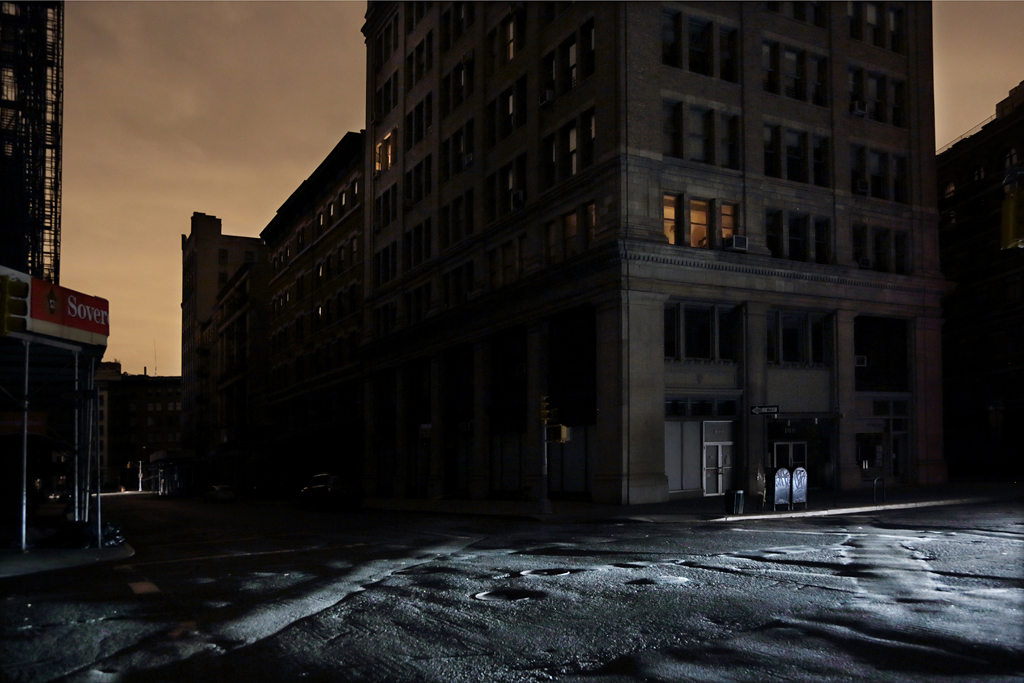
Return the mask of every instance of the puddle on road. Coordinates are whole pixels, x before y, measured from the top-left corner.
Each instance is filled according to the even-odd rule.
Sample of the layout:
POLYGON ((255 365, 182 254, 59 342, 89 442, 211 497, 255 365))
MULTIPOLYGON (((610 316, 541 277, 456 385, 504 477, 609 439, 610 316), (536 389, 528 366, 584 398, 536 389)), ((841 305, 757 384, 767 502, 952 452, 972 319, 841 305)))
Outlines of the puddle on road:
POLYGON ((472 596, 476 599, 486 601, 506 601, 511 602, 525 600, 537 600, 545 598, 549 595, 547 592, 537 590, 517 589, 498 589, 479 593, 472 596))
POLYGON ((657 577, 640 579, 627 582, 627 585, 681 585, 690 582, 690 579, 685 577, 671 576, 659 576, 657 577))
POLYGON ((393 574, 400 575, 409 575, 413 576, 428 575, 444 575, 461 574, 461 570, 445 567, 411 567, 409 568, 396 571, 393 574))
POLYGON ((518 572, 520 576, 562 576, 569 575, 573 570, 562 568, 548 568, 546 569, 529 569, 518 572))

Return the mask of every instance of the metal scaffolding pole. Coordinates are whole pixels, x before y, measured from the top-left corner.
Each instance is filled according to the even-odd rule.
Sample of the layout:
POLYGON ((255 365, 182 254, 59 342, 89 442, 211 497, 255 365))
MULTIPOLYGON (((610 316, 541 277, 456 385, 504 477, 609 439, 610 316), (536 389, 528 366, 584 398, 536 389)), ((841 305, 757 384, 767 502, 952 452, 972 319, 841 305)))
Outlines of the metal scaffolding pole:
POLYGON ((29 340, 23 340, 24 348, 24 382, 23 405, 22 444, 21 458, 22 462, 21 521, 21 549, 24 553, 27 549, 27 480, 28 476, 27 465, 28 428, 29 414, 29 370, 30 344, 29 340))
POLYGON ((75 392, 73 451, 73 499, 74 521, 78 521, 80 509, 79 494, 78 459, 79 455, 79 405, 77 394, 79 387, 79 355, 77 351, 74 351, 74 379, 73 388, 75 392))

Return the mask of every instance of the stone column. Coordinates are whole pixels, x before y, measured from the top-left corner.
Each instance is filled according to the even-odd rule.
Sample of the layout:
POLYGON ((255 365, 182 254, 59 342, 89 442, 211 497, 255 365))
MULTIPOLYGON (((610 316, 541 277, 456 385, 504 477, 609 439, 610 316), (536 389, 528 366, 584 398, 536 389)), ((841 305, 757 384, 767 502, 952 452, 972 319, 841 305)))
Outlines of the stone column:
POLYGON ((522 450, 521 469, 521 479, 527 495, 531 500, 539 500, 542 492, 541 486, 547 486, 547 482, 541 482, 541 476, 544 436, 540 419, 540 397, 547 394, 548 389, 547 376, 547 321, 539 321, 530 324, 527 329, 527 395, 526 442, 522 450))
POLYGON ((856 402, 855 373, 854 321, 857 315, 855 311, 840 310, 836 311, 836 375, 838 408, 843 417, 839 420, 838 437, 838 481, 840 490, 856 489, 862 487, 861 476, 856 458, 857 406, 856 402))
POLYGON ((444 468, 443 464, 446 429, 444 418, 444 404, 446 387, 442 386, 443 378, 443 363, 441 357, 432 357, 430 362, 431 422, 430 459, 427 492, 428 498, 437 499, 443 497, 443 486, 444 468))
POLYGON ((941 367, 941 319, 920 317, 913 320, 912 348, 914 406, 912 412, 912 437, 915 443, 910 446, 916 450, 916 458, 911 457, 911 482, 916 485, 927 485, 945 483, 947 476, 943 447, 943 417, 941 367))
POLYGON ((750 414, 750 406, 767 404, 767 326, 768 316, 771 312, 768 304, 759 302, 748 302, 745 307, 745 345, 743 353, 744 392, 745 402, 743 406, 740 421, 744 425, 745 487, 751 496, 759 489, 757 474, 761 465, 767 462, 767 444, 766 421, 772 417, 756 416, 750 414))
POLYGON ((489 405, 490 385, 490 347, 485 341, 474 345, 474 417, 473 448, 469 465, 469 490, 471 499, 482 499, 486 497, 490 489, 489 475, 490 455, 489 405))
POLYGON ((392 488, 394 497, 403 498, 408 495, 408 472, 410 455, 409 451, 411 447, 415 448, 415 443, 409 444, 407 422, 409 398, 407 394, 407 368, 400 366, 395 368, 394 374, 395 408, 395 446, 394 471, 390 474, 393 483, 392 488))
POLYGON ((625 290, 617 293, 617 300, 599 305, 596 313, 598 374, 597 379, 598 433, 592 490, 594 501, 623 504, 636 504, 668 500, 668 485, 664 459, 664 370, 663 331, 665 295, 625 290))

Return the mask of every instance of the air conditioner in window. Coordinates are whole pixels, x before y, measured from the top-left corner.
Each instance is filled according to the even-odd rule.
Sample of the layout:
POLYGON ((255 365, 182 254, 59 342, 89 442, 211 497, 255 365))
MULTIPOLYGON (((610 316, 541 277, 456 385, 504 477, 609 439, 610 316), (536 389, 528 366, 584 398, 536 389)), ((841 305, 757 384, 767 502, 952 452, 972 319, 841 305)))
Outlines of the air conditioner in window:
POLYGON ((725 251, 746 252, 747 250, 747 237, 743 235, 734 235, 724 239, 723 243, 723 247, 725 251))
POLYGON ((872 265, 871 259, 865 257, 858 260, 858 264, 859 268, 864 269, 871 269, 872 265))
POLYGON ((540 106, 546 106, 552 103, 555 98, 555 94, 554 90, 548 89, 540 92, 540 106))
POLYGON ((861 117, 865 116, 867 113, 867 108, 865 102, 861 100, 852 100, 850 104, 850 114, 854 116, 861 117))
POLYGON ((516 191, 511 194, 511 200, 512 208, 520 208, 525 205, 525 192, 521 191, 516 191))
POLYGON ((862 195, 867 195, 869 191, 870 187, 868 181, 863 179, 859 179, 855 181, 855 193, 862 195))
POLYGON ((474 159, 473 156, 473 152, 464 154, 462 159, 463 167, 467 167, 472 165, 474 159))
POLYGON ((868 360, 867 356, 859 355, 855 357, 855 367, 868 367, 868 360))

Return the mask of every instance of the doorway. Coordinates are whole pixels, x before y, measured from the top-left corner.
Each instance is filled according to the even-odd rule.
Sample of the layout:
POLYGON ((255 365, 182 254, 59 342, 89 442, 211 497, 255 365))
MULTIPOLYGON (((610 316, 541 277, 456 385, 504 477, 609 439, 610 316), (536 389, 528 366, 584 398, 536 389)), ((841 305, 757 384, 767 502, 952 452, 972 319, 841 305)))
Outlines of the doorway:
POLYGON ((773 467, 777 469, 780 468, 793 469, 797 467, 807 468, 807 442, 802 441, 798 442, 775 442, 773 445, 773 467))
POLYGON ((703 422, 703 429, 703 456, 704 496, 724 495, 733 485, 733 470, 734 466, 732 432, 732 422, 703 422))

